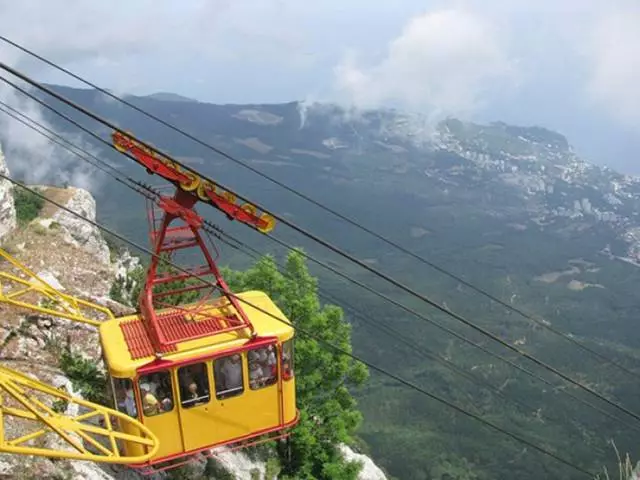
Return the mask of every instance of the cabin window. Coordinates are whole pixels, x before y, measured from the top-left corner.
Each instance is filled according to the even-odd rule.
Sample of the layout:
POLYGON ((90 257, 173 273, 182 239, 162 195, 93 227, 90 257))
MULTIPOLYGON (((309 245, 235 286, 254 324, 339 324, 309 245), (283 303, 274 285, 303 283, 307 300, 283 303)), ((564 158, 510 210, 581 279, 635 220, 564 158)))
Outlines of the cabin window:
POLYGON ((180 391, 181 404, 183 408, 189 408, 207 403, 210 401, 208 371, 206 363, 198 363, 182 367, 178 369, 178 379, 180 391))
POLYGON ((249 378, 250 389, 254 390, 266 387, 275 384, 277 379, 277 374, 276 353, 273 344, 265 347, 252 350, 248 352, 249 378))
POLYGON ((174 405, 172 391, 171 375, 169 371, 161 371, 141 376, 138 383, 142 402, 142 409, 146 417, 162 414, 173 410, 174 405))
POLYGON ((115 405, 118 411, 125 413, 133 418, 137 418, 137 412, 135 398, 133 390, 133 384, 130 378, 111 378, 111 379, 115 405))
POLYGON ((239 354, 234 354, 225 357, 221 357, 215 360, 214 364, 216 395, 217 399, 223 399, 242 394, 244 390, 243 381, 243 367, 242 356, 239 354))
POLYGON ((288 380, 293 377, 294 373, 294 358, 293 339, 291 339, 282 343, 282 353, 281 360, 282 376, 283 380, 288 380))

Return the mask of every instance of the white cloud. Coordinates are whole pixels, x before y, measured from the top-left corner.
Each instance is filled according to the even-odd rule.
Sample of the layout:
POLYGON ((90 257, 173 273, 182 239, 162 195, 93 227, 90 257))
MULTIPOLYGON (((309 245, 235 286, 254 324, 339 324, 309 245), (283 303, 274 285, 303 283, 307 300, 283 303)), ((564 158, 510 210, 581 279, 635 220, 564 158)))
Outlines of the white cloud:
POLYGON ((609 112, 612 117, 630 126, 638 128, 640 120, 640 47, 640 9, 621 10, 604 14, 595 22, 583 51, 588 62, 589 76, 586 89, 592 100, 609 112))
MULTIPOLYGON (((150 0, 101 2, 96 0, 0 0, 0 32, 113 91, 144 94, 156 91, 170 91, 216 103, 281 102, 304 98, 366 108, 390 106, 424 114, 431 121, 447 115, 546 125, 569 134, 573 140, 591 139, 593 130, 605 133, 594 125, 621 128, 605 112, 629 124, 638 125, 640 106, 636 85, 640 84, 640 38, 638 0, 562 0, 398 0, 394 2, 355 0, 348 2, 333 0, 312 3, 295 0, 150 0)), ((40 80, 53 83, 74 83, 0 43, 0 58, 40 80)))
MULTIPOLYGON (((130 11, 124 5, 118 6, 112 3, 86 2, 79 0, 71 0, 63 4, 59 2, 40 2, 33 0, 14 2, 10 0, 5 0, 1 2, 2 17, 0 24, 4 35, 45 55, 53 55, 57 61, 65 62, 88 58, 94 60, 138 52, 152 45, 155 29, 142 27, 140 15, 130 11), (120 12, 119 21, 108 21, 116 12, 120 12)), ((23 58, 23 54, 9 47, 2 49, 3 57, 15 60, 23 58)), ((150 17, 145 23, 152 26, 155 19, 154 9, 148 9, 150 17)), ((168 26, 164 20, 159 26, 162 28, 168 26)))
MULTIPOLYGON (((60 184, 66 182, 72 185, 90 190, 94 190, 100 186, 94 167, 57 145, 41 134, 28 127, 21 122, 3 112, 0 112, 0 139, 6 139, 4 147, 6 159, 9 166, 12 177, 21 179, 31 184, 48 183, 55 183, 60 184)), ((3 102, 30 119, 51 129, 42 118, 40 107, 33 102, 22 97, 3 83, 0 87, 0 98, 3 102)), ((79 135, 72 136, 66 135, 67 140, 83 149, 95 154, 91 147, 85 144, 79 135)), ((6 110, 37 129, 41 129, 31 121, 2 106, 2 110, 6 110)))
MULTIPOLYGON (((184 46, 184 36, 191 35, 196 30, 204 32, 207 15, 194 15, 191 30, 182 28, 180 15, 173 15, 170 2, 143 0, 133 6, 91 1, 69 0, 64 3, 29 0, 18 2, 0 0, 0 31, 8 38, 63 66, 78 65, 116 70, 124 59, 141 57, 159 47, 166 53, 184 46)), ((100 185, 95 168, 4 113, 0 113, 0 137, 6 144, 5 152, 12 174, 30 183, 67 183, 95 191, 100 185)), ((4 83, 0 83, 0 100, 48 128, 55 131, 45 120, 41 107, 4 83)), ((17 49, 2 42, 0 46, 0 57, 2 61, 37 78, 52 69, 17 49)), ((109 86, 122 92, 138 83, 136 75, 121 75, 122 83, 109 86)), ((64 135, 73 143, 87 149, 80 136, 64 135)), ((54 75, 67 84, 70 78, 54 75)), ((1 70, 0 75, 11 77, 7 72, 1 70)), ((24 86, 19 80, 10 79, 24 86)))
POLYGON ((365 67, 358 66, 355 53, 351 53, 335 69, 336 89, 343 100, 359 108, 374 108, 383 105, 394 104, 410 111, 420 111, 433 116, 451 115, 465 116, 479 108, 485 98, 513 83, 515 70, 492 24, 482 17, 463 9, 449 9, 426 13, 411 19, 398 37, 389 42, 385 57, 376 65, 365 67))
MULTIPOLYGON (((290 12, 291 8, 282 1, 243 0, 239 3, 228 0, 147 0, 106 2, 95 0, 23 0, 19 2, 11 0, 0 0, 0 29, 3 35, 57 62, 76 70, 108 72, 110 80, 119 69, 123 89, 126 82, 131 82, 132 87, 143 87, 145 82, 152 83, 155 76, 166 76, 166 71, 180 68, 182 62, 188 62, 190 67, 213 70, 209 62, 234 61, 242 62, 263 60, 274 62, 301 61, 297 46, 301 43, 304 30, 295 28, 298 21, 290 12)), ((24 54, 0 42, 0 54, 4 60, 13 63, 29 59, 24 54)), ((30 61, 27 67, 42 69, 42 65, 30 61)))

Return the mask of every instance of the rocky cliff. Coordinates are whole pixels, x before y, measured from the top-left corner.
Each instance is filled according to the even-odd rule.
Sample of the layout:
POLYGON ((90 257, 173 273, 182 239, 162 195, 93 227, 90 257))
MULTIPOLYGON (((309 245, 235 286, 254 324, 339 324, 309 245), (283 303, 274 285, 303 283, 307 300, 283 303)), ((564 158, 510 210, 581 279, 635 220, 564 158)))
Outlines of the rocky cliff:
MULTIPOLYGON (((106 300, 117 271, 116 265, 110 263, 108 248, 99 231, 92 227, 88 228, 50 204, 44 206, 38 217, 18 228, 12 188, 5 182, 0 182, 0 230, 2 247, 56 289, 74 296, 113 307, 113 303, 106 300)), ((0 364, 34 377, 47 384, 64 389, 78 397, 82 397, 81 392, 60 368, 60 349, 71 344, 72 352, 94 362, 101 357, 98 335, 94 327, 48 315, 37 315, 28 310, 1 304, 0 343, 0 364)), ((119 468, 104 467, 86 462, 54 461, 43 458, 3 455, 0 461, 0 472, 4 478, 25 478, 105 479, 135 477, 119 468)), ((63 189, 39 185, 38 190, 49 198, 78 211, 91 220, 95 220, 95 202, 88 192, 73 188, 63 189)), ((19 423, 6 420, 5 428, 12 436, 24 427, 19 423)), ((2 271, 17 274, 7 263, 2 262, 2 271)), ((46 439, 43 446, 54 449, 56 440, 46 439)), ((7 172, 4 158, 0 157, 0 171, 7 172)))
MULTIPOLYGON (((0 239, 4 238, 8 233, 16 227, 16 214, 12 192, 13 188, 11 183, 4 179, 0 181, 0 239)), ((1 145, 0 146, 0 173, 7 175, 8 171, 1 145)))
MULTIPOLYGON (((110 299, 109 292, 116 278, 125 276, 139 264, 139 259, 126 252, 113 256, 100 230, 49 203, 44 204, 37 217, 22 225, 18 226, 12 186, 8 181, 0 182, 0 241, 3 248, 52 286, 65 293, 106 306, 117 314, 123 314, 131 309, 110 299)), ((67 377, 60 366, 60 351, 70 345, 72 353, 98 363, 98 369, 103 372, 100 347, 97 330, 91 326, 0 304, 0 364, 34 377, 50 385, 65 389, 77 397, 82 397, 82 390, 67 377)), ((0 460, 0 478, 41 479, 47 478, 68 479, 135 479, 140 478, 134 471, 125 468, 82 462, 7 455, 1 455, 0 460)), ((62 188, 41 185, 35 186, 43 195, 95 222, 96 216, 96 202, 89 192, 76 188, 62 188)), ((264 462, 252 460, 242 452, 229 452, 222 449, 216 457, 219 464, 236 479, 266 478, 266 466, 264 462)), ((385 480, 384 473, 368 458, 343 445, 344 456, 363 462, 362 479, 385 480)), ((21 426, 5 422, 5 428, 13 434, 20 431, 21 426)), ((8 170, 0 150, 0 171, 7 174, 8 170)), ((5 261, 0 266, 6 272, 9 265, 5 261)), ((166 478, 165 473, 156 478, 166 478)))

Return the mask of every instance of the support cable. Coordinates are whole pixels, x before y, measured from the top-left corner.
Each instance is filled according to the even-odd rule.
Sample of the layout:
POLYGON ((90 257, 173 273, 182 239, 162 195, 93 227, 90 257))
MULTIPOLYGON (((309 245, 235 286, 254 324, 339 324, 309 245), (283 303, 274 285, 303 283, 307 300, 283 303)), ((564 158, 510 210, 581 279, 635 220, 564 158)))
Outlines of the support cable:
POLYGON ((542 320, 518 308, 436 264, 424 257, 349 217, 331 208, 278 180, 245 162, 202 140, 190 133, 118 96, 61 66, 51 61, 0 34, 0 39, 27 54, 62 72, 107 96, 127 106, 225 158, 241 166, 280 187, 359 229, 369 234, 435 270, 455 280, 463 285, 543 328, 561 337, 586 352, 636 378, 640 380, 640 375, 621 364, 581 342, 577 339, 542 320))
MULTIPOLYGON (((345 356, 364 365, 368 368, 392 379, 398 383, 406 387, 430 398, 506 436, 562 463, 591 478, 593 474, 582 467, 548 450, 477 415, 468 411, 461 407, 438 396, 407 380, 385 369, 365 360, 354 354, 334 345, 320 337, 298 327, 291 325, 289 321, 276 315, 257 305, 230 292, 231 296, 277 321, 290 326, 303 335, 310 338, 341 355, 345 356)), ((73 210, 43 195, 31 188, 21 184, 1 172, 0 177, 63 210, 81 220, 133 247, 159 260, 162 258, 150 250, 132 241, 110 229, 81 215, 73 210)), ((187 270, 169 261, 164 262, 176 269, 185 273, 189 273, 187 270)), ((215 284, 209 281, 198 277, 199 280, 213 287, 215 284)))
MULTIPOLYGON (((259 207, 266 213, 299 233, 368 271, 410 294, 469 327, 490 338, 508 349, 524 357, 554 374, 571 384, 595 396, 611 406, 640 421, 640 416, 620 404, 605 397, 591 388, 575 380, 568 375, 534 356, 502 339, 495 334, 443 306, 386 274, 345 252, 336 246, 282 217, 264 208, 259 207)), ((78 111, 112 129, 126 135, 126 132, 112 123, 30 78, 0 61, 0 68, 5 70, 78 111)), ((219 186, 231 193, 241 200, 256 205, 245 197, 236 193, 219 182, 215 182, 206 176, 201 174, 190 167, 168 155, 155 147, 139 140, 139 143, 152 151, 169 159, 183 169, 219 186)), ((50 109, 55 110, 39 99, 7 79, 0 76, 1 80, 50 109)), ((138 163, 136 159, 128 153, 119 152, 138 163)), ((115 146, 108 144, 116 151, 115 146)), ((271 234, 266 237, 274 238, 271 234)), ((308 254, 302 253, 308 258, 308 254)))

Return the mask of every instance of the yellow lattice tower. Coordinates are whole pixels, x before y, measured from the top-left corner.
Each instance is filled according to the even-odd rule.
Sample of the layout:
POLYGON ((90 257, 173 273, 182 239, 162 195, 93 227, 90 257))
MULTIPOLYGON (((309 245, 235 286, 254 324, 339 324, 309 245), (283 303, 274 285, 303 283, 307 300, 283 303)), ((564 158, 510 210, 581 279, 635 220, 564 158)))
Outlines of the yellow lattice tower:
POLYGON ((91 317, 98 317, 104 319, 113 319, 114 315, 108 308, 62 293, 53 287, 20 262, 11 256, 5 250, 0 249, 0 256, 6 260, 19 272, 26 278, 22 278, 6 271, 0 271, 0 302, 18 307, 25 308, 40 313, 65 318, 70 320, 89 324, 97 327, 101 321, 91 317), (88 316, 89 312, 93 316, 88 316))
POLYGON ((0 453, 19 454, 109 463, 130 464, 144 463, 157 452, 159 445, 157 437, 141 423, 125 414, 98 404, 75 398, 64 391, 47 385, 5 367, 0 367, 0 453), (121 456, 118 443, 123 441, 139 444, 146 448, 146 453, 133 457, 121 456), (65 404, 65 412, 56 412, 55 401, 65 404), (22 427, 10 426, 6 423, 12 419, 22 422, 22 427), (72 410, 69 405, 77 405, 77 416, 65 413, 72 410), (26 429, 28 432, 13 436, 8 432, 26 429), (55 436, 63 442, 52 441, 55 436))
MULTIPOLYGON (((73 397, 67 392, 42 383, 11 369, 0 366, 0 453, 18 454, 122 464, 141 464, 154 456, 160 446, 156 436, 140 422, 114 409, 73 397), (144 448, 135 450, 145 452, 135 456, 122 456, 121 442, 137 444, 144 448), (62 413, 59 405, 65 405, 62 413)), ((107 308, 60 292, 6 252, 0 248, 0 255, 17 271, 18 275, 0 270, 0 303, 96 326, 100 325, 101 320, 114 319, 113 313, 107 308)))

